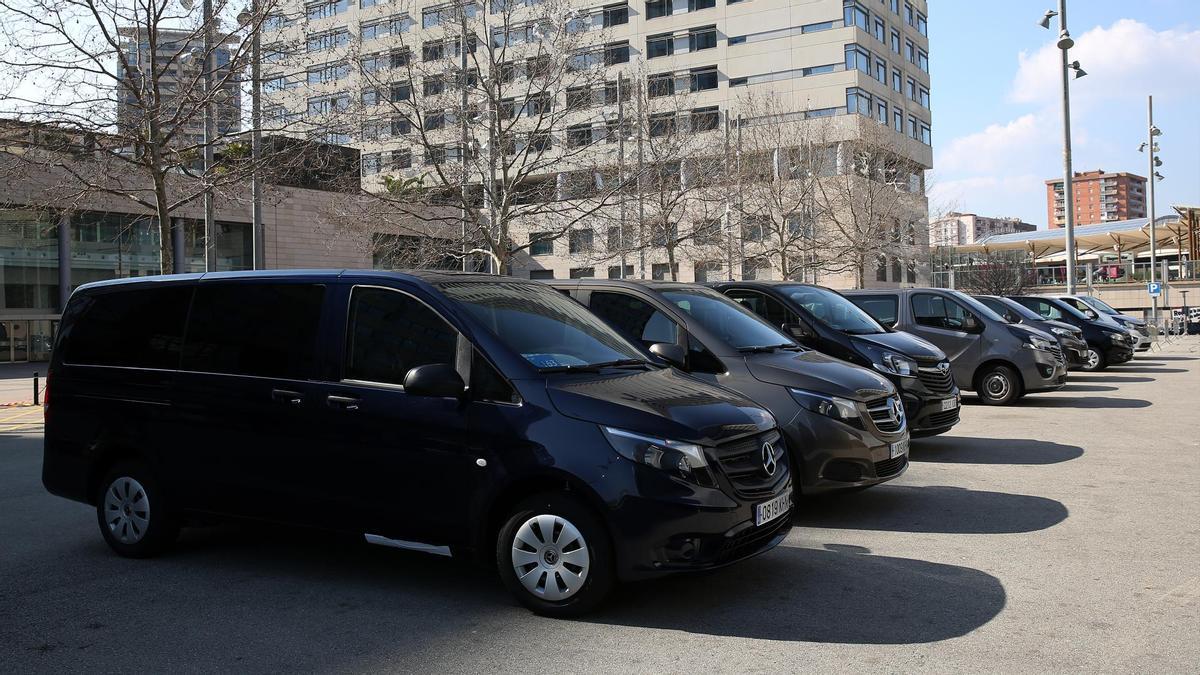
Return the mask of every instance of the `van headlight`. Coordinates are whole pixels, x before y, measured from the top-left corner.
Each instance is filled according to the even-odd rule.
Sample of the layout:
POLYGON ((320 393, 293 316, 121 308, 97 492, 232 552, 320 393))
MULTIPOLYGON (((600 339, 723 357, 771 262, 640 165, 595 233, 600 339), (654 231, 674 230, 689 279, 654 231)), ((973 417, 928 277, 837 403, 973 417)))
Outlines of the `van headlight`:
POLYGON ((1110 340, 1115 343, 1123 343, 1127 341, 1127 337, 1125 334, 1113 332, 1109 334, 1110 340))
POLYGON ((1023 345, 1026 348, 1042 351, 1051 351, 1051 343, 1046 339, 1033 335, 1028 335, 1023 345))
POLYGON ((793 388, 789 388, 792 397, 803 407, 811 411, 854 426, 862 427, 861 416, 856 403, 850 400, 839 397, 826 395, 793 388))
POLYGON ((1052 334, 1066 337, 1071 337, 1074 333, 1068 329, 1059 327, 1055 327, 1050 329, 1052 334))
POLYGON ((914 361, 895 353, 887 351, 882 351, 879 356, 879 360, 872 363, 876 369, 883 373, 906 377, 912 377, 916 375, 917 365, 914 361))
POLYGON ((649 436, 613 427, 601 427, 606 439, 617 453, 629 460, 661 470, 675 477, 711 487, 714 483, 708 469, 708 462, 703 448, 698 445, 649 436))

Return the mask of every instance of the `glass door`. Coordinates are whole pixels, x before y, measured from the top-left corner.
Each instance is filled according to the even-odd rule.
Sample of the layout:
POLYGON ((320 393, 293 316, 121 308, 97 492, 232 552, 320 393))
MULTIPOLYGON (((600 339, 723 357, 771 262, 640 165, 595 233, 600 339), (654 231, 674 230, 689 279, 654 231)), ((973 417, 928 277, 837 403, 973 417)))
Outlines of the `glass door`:
POLYGON ((11 344, 11 362, 27 362, 29 359, 29 321, 10 321, 9 324, 9 333, 11 344))

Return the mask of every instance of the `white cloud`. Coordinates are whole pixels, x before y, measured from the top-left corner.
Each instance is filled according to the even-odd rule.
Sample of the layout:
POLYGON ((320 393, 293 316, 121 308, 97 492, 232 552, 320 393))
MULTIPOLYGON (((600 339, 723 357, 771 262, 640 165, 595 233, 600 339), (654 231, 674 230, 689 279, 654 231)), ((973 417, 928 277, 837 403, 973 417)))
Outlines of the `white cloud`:
MULTIPOLYGON (((1082 67, 1089 75, 1074 82, 1071 95, 1082 105, 1129 96, 1133 92, 1154 93, 1168 98, 1181 87, 1190 87, 1200 76, 1200 30, 1170 29, 1158 31, 1134 19, 1120 19, 1109 27, 1096 27, 1076 38, 1076 45, 1070 51, 1070 58, 1081 62, 1082 67)), ((1052 41, 1032 54, 1022 52, 1019 56, 1019 66, 1010 94, 1011 100, 1018 103, 1056 104, 1060 97, 1061 52, 1052 41)))
POLYGON ((1044 177, 1033 173, 1016 175, 992 176, 976 176, 942 181, 934 178, 928 192, 931 212, 935 214, 953 210, 979 213, 983 215, 1020 217, 1029 222, 1040 223, 1045 219, 1045 206, 1044 177), (1041 201, 1042 212, 1027 212, 1020 210, 1019 206, 1041 201))
POLYGON ((953 139, 937 152, 937 171, 975 173, 985 172, 989 173, 1004 170, 1028 158, 1029 149, 1046 131, 1043 127, 1044 120, 1033 114, 1027 114, 1005 124, 992 124, 981 131, 953 139))

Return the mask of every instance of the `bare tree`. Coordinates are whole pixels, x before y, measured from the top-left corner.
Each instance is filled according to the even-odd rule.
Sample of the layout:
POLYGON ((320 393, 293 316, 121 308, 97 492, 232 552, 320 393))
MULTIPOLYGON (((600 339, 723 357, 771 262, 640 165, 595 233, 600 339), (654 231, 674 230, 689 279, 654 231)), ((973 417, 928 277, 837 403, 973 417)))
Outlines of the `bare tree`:
POLYGON ((629 80, 605 79, 606 67, 629 61, 629 45, 600 42, 607 10, 579 11, 566 0, 525 3, 494 0, 486 7, 458 2, 423 9, 420 19, 426 41, 418 42, 402 25, 386 53, 359 47, 354 66, 362 84, 361 109, 346 116, 360 119, 365 142, 378 142, 379 152, 364 153, 364 174, 379 173, 379 180, 367 180, 366 189, 382 192, 396 214, 442 226, 454 224, 460 227, 453 256, 482 255, 495 273, 508 273, 513 258, 534 244, 535 236, 521 241, 516 232, 537 229, 537 241, 555 241, 616 202, 623 181, 616 175, 617 97, 629 97, 629 80))
POLYGON ((91 194, 119 197, 156 214, 162 272, 172 272, 171 215, 176 209, 218 189, 243 182, 253 166, 236 152, 220 152, 243 133, 238 105, 251 55, 251 39, 277 11, 276 0, 260 0, 253 15, 231 0, 213 0, 210 22, 177 0, 0 0, 0 30, 4 44, 0 54, 0 114, 61 134, 87 153, 63 152, 48 146, 19 155, 27 167, 51 168, 62 184, 46 188, 59 203, 91 194), (207 135, 204 131, 204 111, 217 110, 207 135), (207 153, 213 155, 207 171, 202 171, 200 159, 207 153))
POLYGON ((822 265, 827 272, 852 274, 857 288, 865 286, 867 270, 885 256, 907 258, 907 265, 915 265, 917 249, 924 245, 919 239, 920 223, 928 216, 923 194, 921 169, 906 158, 901 144, 907 142, 888 127, 864 116, 850 115, 843 123, 856 126, 853 140, 830 146, 836 148, 837 173, 816 182, 817 203, 826 233, 822 245, 825 252, 822 265))
POLYGON ((955 270, 955 286, 971 294, 997 295, 1004 296, 1021 294, 1037 283, 1035 270, 1022 251, 989 251, 982 254, 971 255, 970 263, 955 270))

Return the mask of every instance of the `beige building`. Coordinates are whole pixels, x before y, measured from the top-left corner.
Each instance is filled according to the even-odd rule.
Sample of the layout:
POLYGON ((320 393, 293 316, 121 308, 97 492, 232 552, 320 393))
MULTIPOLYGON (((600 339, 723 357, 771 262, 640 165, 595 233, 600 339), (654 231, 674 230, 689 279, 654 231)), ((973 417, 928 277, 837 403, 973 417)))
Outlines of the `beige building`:
MULTIPOLYGON (((927 4, 922 0, 664 0, 588 4, 580 0, 565 0, 553 16, 537 13, 557 0, 522 5, 531 20, 518 37, 503 1, 460 7, 436 1, 324 0, 289 6, 269 23, 264 81, 267 120, 308 123, 309 133, 362 150, 364 187, 378 186, 382 175, 415 176, 462 160, 461 127, 446 112, 462 91, 454 87, 463 27, 471 22, 468 53, 486 39, 505 46, 538 43, 538 26, 560 17, 585 46, 564 57, 597 74, 588 108, 540 138, 536 132, 525 142, 563 160, 544 164, 542 179, 559 186, 553 198, 571 199, 565 188, 583 171, 597 185, 616 163, 614 120, 636 114, 627 94, 619 111, 616 81, 629 80, 634 100, 643 92, 645 129, 682 129, 727 152, 738 127, 752 122, 818 124, 829 177, 865 175, 905 194, 906 213, 885 227, 909 232, 888 240, 898 252, 870 264, 869 283, 914 283, 921 277, 917 250, 926 249, 927 236, 923 173, 932 166, 927 4), (856 160, 865 141, 881 142, 904 166, 873 177, 856 160), (774 119, 751 120, 746 100, 771 100, 774 119), (587 162, 572 148, 579 143, 600 145, 587 162), (505 13, 503 35, 484 25, 499 12, 505 13), (413 115, 394 115, 396 100, 412 107, 413 115)), ((551 239, 534 243, 538 235, 555 227, 541 222, 520 222, 510 234, 514 242, 530 247, 512 260, 514 275, 537 277, 621 275, 620 257, 609 247, 612 216, 602 222, 580 221, 551 239)), ((678 279, 780 275, 769 241, 755 237, 753 226, 731 220, 726 207, 716 253, 681 249, 675 259, 678 279)), ((670 276, 671 266, 664 251, 643 247, 625 258, 626 276, 670 276)), ((714 215, 689 206, 671 228, 698 232, 714 215)), ((793 148, 777 147, 770 179, 785 180, 793 148)), ((570 109, 576 92, 565 84, 539 107, 570 109)), ((467 152, 489 152, 489 139, 469 125, 467 152)), ((686 157, 671 165, 684 185, 698 162, 686 157)), ((624 143, 624 171, 631 171, 640 137, 624 143)), ((529 101, 507 111, 476 111, 472 114, 532 115, 529 101)), ((626 202, 626 233, 646 205, 626 202)), ((854 281, 838 275, 823 282, 846 286, 854 281)))
POLYGON ((1037 231, 1037 226, 1014 217, 987 217, 969 213, 952 212, 930 222, 929 230, 930 246, 960 246, 973 244, 993 235, 1037 231))

